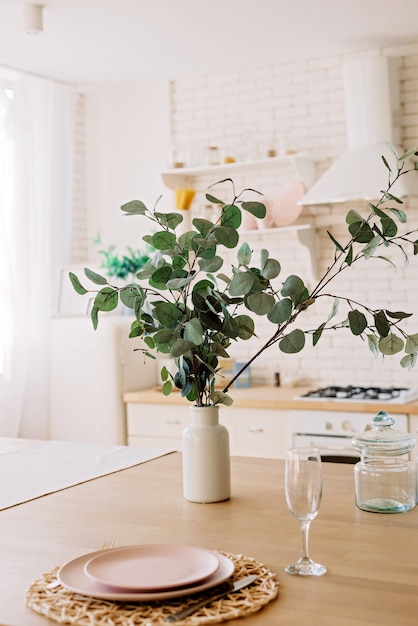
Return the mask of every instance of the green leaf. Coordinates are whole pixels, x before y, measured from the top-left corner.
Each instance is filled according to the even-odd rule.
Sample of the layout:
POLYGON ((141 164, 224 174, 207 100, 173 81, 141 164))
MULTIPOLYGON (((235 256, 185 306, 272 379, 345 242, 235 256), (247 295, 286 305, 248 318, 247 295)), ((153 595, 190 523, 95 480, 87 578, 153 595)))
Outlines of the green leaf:
POLYGON ((83 287, 80 282, 78 277, 73 273, 69 271, 69 277, 72 285, 74 289, 79 295, 83 295, 89 292, 88 291, 88 290, 83 287))
POLYGON ((328 316, 328 321, 334 317, 337 314, 339 306, 339 300, 338 298, 334 298, 332 308, 329 317, 328 316))
POLYGON ((220 342, 214 341, 210 344, 209 349, 210 355, 215 357, 220 356, 227 358, 229 357, 229 356, 224 347, 220 342))
POLYGON ((370 226, 365 222, 354 222, 349 225, 349 231, 352 236, 353 240, 359 243, 367 243, 371 241, 374 237, 374 233, 370 226))
POLYGON ((174 343, 171 348, 170 353, 174 358, 179 357, 185 353, 189 351, 195 347, 195 345, 193 342, 189 341, 179 338, 174 343))
POLYGON ((210 346, 210 354, 214 356, 220 356, 226 358, 230 357, 229 356, 222 344, 219 342, 212 342, 210 346))
POLYGON ((146 299, 145 294, 141 288, 134 284, 129 284, 119 292, 121 302, 129 308, 134 308, 135 304, 140 310, 141 309, 146 299))
POLYGON ((233 402, 233 400, 228 394, 224 393, 221 391, 214 391, 210 394, 210 398, 211 400, 213 405, 222 404, 226 406, 231 406, 233 402))
POLYGON ((348 317, 349 325, 351 332, 355 335, 360 335, 367 327, 367 320, 364 314, 358 310, 354 309, 348 313, 348 317))
POLYGON ((203 341, 203 336, 204 332, 201 324, 198 318, 194 318, 185 323, 184 330, 184 339, 192 343, 196 346, 202 345, 203 341))
POLYGON ((371 203, 369 203, 369 205, 372 210, 374 214, 381 218, 387 218, 388 216, 387 214, 378 207, 375 205, 371 203))
POLYGON ((375 335, 369 334, 367 334, 368 346, 370 350, 375 357, 379 356, 379 350, 378 339, 375 335))
POLYGON ((110 287, 104 287, 96 296, 94 300, 94 307, 101 311, 109 311, 113 310, 117 307, 119 299, 118 291, 110 287))
POLYGON ((403 349, 404 343, 402 339, 392 333, 391 333, 386 337, 380 339, 379 344, 379 349, 382 354, 387 355, 391 355, 395 354, 399 352, 403 349))
POLYGON ((152 246, 152 235, 147 235, 149 234, 142 236, 142 240, 149 245, 152 246))
POLYGON ((144 336, 144 341, 149 348, 151 349, 155 349, 155 343, 152 337, 148 336, 146 336, 145 338, 144 336))
POLYGON ((412 335, 408 335, 407 338, 405 348, 405 352, 408 354, 412 354, 417 352, 418 350, 418 333, 412 335))
POLYGON ((199 316, 202 323, 208 328, 217 331, 222 331, 223 323, 220 317, 211 311, 203 312, 199 316))
POLYGON ((191 250, 192 248, 192 242, 196 236, 196 232, 194 231, 188 231, 186 232, 181 234, 178 239, 178 244, 182 250, 191 250))
POLYGON ((366 260, 372 257, 378 248, 381 241, 381 237, 377 234, 362 250, 363 255, 366 260))
POLYGON ((167 282, 171 277, 173 272, 171 267, 168 265, 164 265, 152 273, 152 281, 154 285, 160 285, 165 288, 167 282))
POLYGON ((120 207, 122 211, 123 211, 127 214, 132 215, 145 215, 147 209, 145 205, 142 201, 135 200, 124 204, 120 207))
POLYGON ((331 233, 327 230, 327 233, 330 238, 336 247, 339 251, 344 252, 344 249, 340 243, 335 239, 331 233))
POLYGON ((201 235, 205 238, 214 227, 214 225, 211 221, 201 218, 195 218, 192 222, 193 225, 201 235))
POLYGON ((223 258, 219 256, 215 256, 210 259, 199 258, 198 263, 201 270, 205 272, 216 272, 222 267, 223 263, 223 258))
POLYGON ((235 229, 230 227, 219 226, 214 229, 214 234, 218 242, 230 249, 235 248, 239 240, 239 234, 235 229))
POLYGON ((165 213, 155 212, 154 215, 159 221, 161 225, 166 227, 174 231, 178 225, 183 222, 183 216, 179 212, 175 212, 165 213))
POLYGON ((201 280, 194 284, 193 289, 194 292, 212 290, 214 287, 214 283, 206 278, 201 280))
POLYGON ((274 279, 279 275, 281 270, 281 266, 279 262, 275 259, 269 258, 264 264, 261 268, 261 274, 265 279, 270 280, 274 279))
POLYGON ((165 381, 162 386, 162 392, 164 396, 167 396, 171 394, 173 386, 172 385, 171 381, 165 381))
POLYGON ((398 219, 400 221, 398 222, 405 223, 407 222, 407 216, 405 212, 399 209, 391 208, 387 210, 391 211, 398 219))
POLYGON ((175 304, 171 303, 162 302, 156 304, 153 310, 153 316, 163 327, 171 329, 177 325, 182 315, 178 308, 175 304))
POLYGON ((176 338, 178 338, 178 334, 170 329, 160 329, 154 333, 153 338, 156 345, 159 346, 159 344, 168 344, 173 343, 176 338))
POLYGON ((235 205, 227 205, 223 207, 221 215, 221 225, 225 227, 230 227, 237 230, 240 226, 242 221, 241 210, 235 205))
POLYGON ((283 338, 279 343, 279 347, 281 351, 285 353, 292 354, 300 352, 304 348, 305 342, 305 335, 301 329, 295 329, 290 333, 283 338))
POLYGON ((93 305, 90 315, 93 323, 94 330, 97 330, 99 320, 98 319, 98 315, 99 311, 98 307, 97 307, 93 305))
POLYGON ((84 272, 86 276, 86 277, 94 283, 100 285, 104 285, 108 284, 108 282, 106 278, 95 272, 85 267, 84 272))
POLYGON ((353 247, 354 246, 350 245, 348 252, 345 258, 345 262, 350 266, 352 264, 353 258, 353 247))
POLYGON ((389 334, 390 330, 390 325, 383 310, 374 315, 374 320, 377 331, 381 337, 385 337, 389 334))
POLYGON ((292 313, 293 307, 292 300, 288 298, 284 298, 275 304, 269 312, 267 317, 270 322, 274 324, 281 324, 287 321, 290 317, 292 313))
POLYGON ((392 171, 389 165, 389 164, 386 159, 382 154, 381 156, 382 160, 385 166, 388 170, 390 172, 392 171))
POLYGON ((412 369, 415 365, 417 361, 417 353, 412 353, 414 354, 408 354, 403 357, 400 362, 401 366, 406 369, 412 369))
POLYGON ((176 238, 175 234, 170 232, 164 231, 160 231, 153 234, 152 237, 152 246, 158 250, 171 250, 175 248, 176 242, 176 238))
POLYGON ((237 259, 240 265, 242 265, 246 266, 250 264, 252 256, 252 251, 248 243, 243 243, 239 249, 237 255, 237 259))
POLYGON ((326 322, 324 322, 314 331, 313 336, 313 346, 316 346, 318 342, 322 335, 324 329, 326 325, 326 322))
POLYGON ((399 198, 393 195, 387 191, 383 191, 382 189, 382 192, 387 200, 392 200, 398 203, 399 204, 403 204, 403 201, 399 198))
MULTIPOLYGON (((215 197, 210 194, 205 194, 206 200, 211 203, 219 204, 223 204, 223 201, 215 197)), ((217 184, 216 182, 215 184, 217 184)))
POLYGON ((255 327, 253 319, 247 315, 239 315, 234 318, 236 323, 238 326, 238 337, 243 340, 247 340, 254 336, 255 327))
POLYGON ((241 202, 241 208, 250 213, 259 219, 263 219, 266 215, 266 208, 264 204, 256 201, 252 201, 248 202, 241 202))
POLYGON ((255 278, 252 272, 248 271, 242 271, 244 272, 239 272, 234 275, 229 285, 229 292, 232 296, 236 296, 245 295, 251 292, 255 281, 255 278))
POLYGON ((185 277, 173 278, 167 281, 166 286, 168 289, 173 290, 181 290, 190 283, 191 283, 194 277, 195 276, 187 276, 185 277))
POLYGON ((346 215, 346 220, 345 218, 346 223, 350 225, 355 223, 362 222, 363 222, 363 218, 358 212, 354 210, 350 210, 346 215))
POLYGON ((273 295, 265 293, 256 293, 248 296, 247 303, 248 308, 258 315, 266 315, 273 307, 275 303, 275 300, 273 295))
POLYGON ((387 310, 385 311, 387 315, 387 316, 392 318, 393 319, 404 319, 412 316, 412 314, 411 313, 397 312, 392 312, 387 310))
POLYGON ((305 290, 305 286, 302 280, 298 276, 294 275, 290 275, 285 281, 282 286, 281 293, 284 297, 289 296, 291 297, 295 295, 299 294, 305 290))
POLYGON ((381 219, 382 229, 382 233, 384 237, 393 237, 397 235, 398 229, 396 223, 391 218, 387 217, 388 218, 383 218, 381 219))

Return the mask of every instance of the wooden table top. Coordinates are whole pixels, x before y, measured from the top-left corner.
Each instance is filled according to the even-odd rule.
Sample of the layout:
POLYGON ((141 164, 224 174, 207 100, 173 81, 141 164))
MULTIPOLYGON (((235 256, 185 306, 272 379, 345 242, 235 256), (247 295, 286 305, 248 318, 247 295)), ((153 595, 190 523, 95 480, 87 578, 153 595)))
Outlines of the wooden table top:
POLYGON ((172 453, 149 462, 60 491, 0 512, 0 625, 5 626, 44 626, 55 623, 25 607, 25 590, 41 574, 82 554, 98 549, 106 538, 113 538, 118 546, 146 543, 182 543, 251 556, 276 572, 280 585, 279 597, 256 614, 236 621, 244 625, 323 626, 416 626, 418 617, 418 508, 407 513, 387 515, 366 513, 356 509, 354 501, 353 467, 341 464, 324 464, 324 495, 319 515, 312 523, 310 540, 311 556, 328 567, 328 574, 316 579, 292 577, 284 572, 284 567, 300 555, 300 536, 297 522, 288 512, 285 502, 283 473, 284 463, 279 460, 236 457, 232 459, 232 498, 229 502, 202 505, 185 501, 182 494, 181 453, 172 453))

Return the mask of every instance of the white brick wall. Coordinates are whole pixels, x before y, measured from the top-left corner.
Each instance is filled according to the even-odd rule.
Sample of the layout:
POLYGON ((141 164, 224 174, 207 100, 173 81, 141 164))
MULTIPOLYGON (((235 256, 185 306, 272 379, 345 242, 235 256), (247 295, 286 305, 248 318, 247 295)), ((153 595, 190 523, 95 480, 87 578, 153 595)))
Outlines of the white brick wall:
MULTIPOLYGON (((215 144, 235 153, 237 159, 265 157, 266 148, 272 148, 308 152, 317 162, 318 175, 346 148, 346 141, 342 73, 343 58, 336 57, 288 64, 276 64, 253 70, 179 81, 172 83, 172 143, 182 146, 191 155, 189 165, 203 165, 205 157, 205 147, 215 144)), ((310 344, 300 355, 284 355, 275 347, 270 348, 252 366, 253 381, 273 383, 274 370, 279 369, 284 379, 293 379, 314 384, 353 383, 417 386, 417 370, 405 371, 399 365, 399 356, 375 360, 365 344, 345 329, 324 335, 315 349, 310 344)), ((406 272, 401 258, 397 260, 399 268, 396 274, 387 262, 371 260, 344 272, 332 289, 332 293, 348 295, 373 307, 379 305, 393 311, 402 310, 416 314, 409 330, 418 332, 417 275, 417 257, 406 272)), ((416 46, 385 51, 390 55, 400 57, 401 73, 402 131, 404 146, 408 148, 418 144, 418 50, 416 46)), ((295 233, 285 233, 275 236, 256 231, 250 238, 255 252, 264 246, 281 261, 283 278, 292 273, 309 276, 306 254, 295 241, 295 233)), ((318 207, 315 212, 317 223, 318 264, 322 273, 332 260, 333 246, 326 233, 327 227, 337 238, 344 237, 344 216, 347 209, 367 210, 366 203, 353 203, 353 207, 318 207), (331 225, 340 219, 343 225, 331 225)), ((277 173, 254 171, 250 175, 234 178, 238 188, 249 185, 269 195, 279 184, 277 173)), ((273 330, 263 318, 257 326, 259 338, 237 344, 230 352, 239 360, 249 359, 273 330)), ((304 327, 313 329, 328 316, 332 302, 319 301, 306 315, 304 327)), ((215 181, 208 176, 195 181, 198 191, 194 212, 201 210, 202 194, 207 186, 215 181)), ((413 227, 418 225, 417 203, 412 201, 408 210, 413 227)))

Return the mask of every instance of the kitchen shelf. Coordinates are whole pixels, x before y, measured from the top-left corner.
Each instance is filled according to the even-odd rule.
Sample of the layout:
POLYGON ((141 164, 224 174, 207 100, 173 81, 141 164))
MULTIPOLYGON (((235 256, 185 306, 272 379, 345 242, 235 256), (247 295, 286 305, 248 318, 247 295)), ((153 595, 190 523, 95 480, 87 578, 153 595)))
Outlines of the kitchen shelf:
POLYGON ((291 167, 297 176, 302 179, 308 189, 312 185, 315 179, 315 166, 314 162, 310 157, 303 153, 296 153, 294 154, 268 158, 260 160, 255 160, 216 165, 201 167, 189 167, 169 169, 162 171, 161 175, 164 183, 169 189, 173 189, 183 187, 193 187, 193 179, 206 175, 217 175, 223 177, 227 177, 242 173, 256 169, 264 169, 271 168, 280 169, 280 166, 291 167))
POLYGON ((289 233, 294 232, 301 245, 302 245, 306 248, 309 255, 310 266, 312 273, 312 280, 317 280, 318 276, 317 271, 316 235, 316 229, 312 224, 306 223, 301 224, 294 224, 287 226, 261 229, 245 230, 240 231, 240 238, 245 237, 251 244, 251 238, 261 234, 263 238, 269 239, 270 237, 274 239, 278 233, 289 232, 289 233))

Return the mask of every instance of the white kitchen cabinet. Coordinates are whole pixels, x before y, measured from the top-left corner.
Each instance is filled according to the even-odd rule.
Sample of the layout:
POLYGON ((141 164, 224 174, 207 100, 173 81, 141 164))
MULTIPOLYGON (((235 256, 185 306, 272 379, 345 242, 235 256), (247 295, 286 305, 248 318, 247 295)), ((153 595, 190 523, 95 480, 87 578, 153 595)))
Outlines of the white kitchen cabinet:
POLYGON ((160 446, 171 446, 176 450, 181 450, 182 432, 189 425, 190 421, 187 404, 183 408, 182 406, 154 404, 132 403, 127 402, 127 441, 128 445, 141 445, 149 447, 160 446))
POLYGON ((286 448, 290 447, 291 443, 290 420, 288 411, 283 410, 225 407, 221 407, 221 420, 229 430, 231 451, 232 455, 272 458, 284 458, 286 448))
MULTIPOLYGON (((230 446, 232 455, 272 458, 284 458, 284 450, 290 446, 291 440, 289 412, 281 410, 226 407, 220 407, 220 422, 227 427, 230 435, 230 446)), ((149 447, 171 447, 175 450, 182 450, 182 431, 191 423, 187 403, 183 406, 139 403, 127 402, 127 439, 128 445, 141 445, 149 447)))

